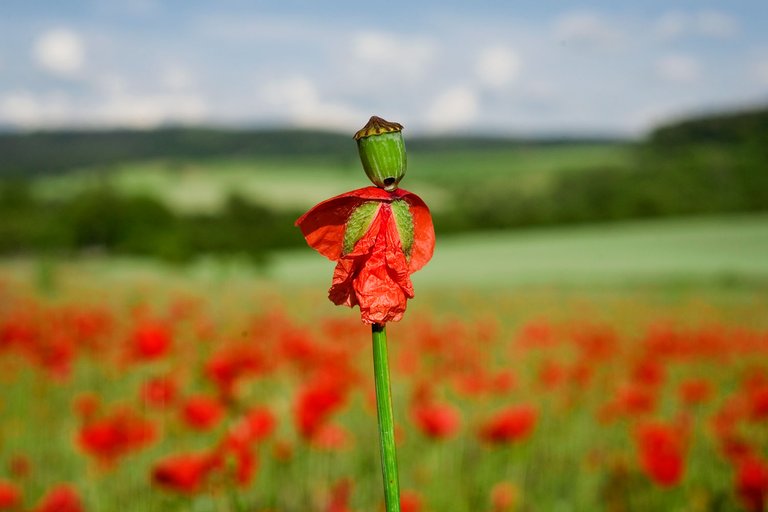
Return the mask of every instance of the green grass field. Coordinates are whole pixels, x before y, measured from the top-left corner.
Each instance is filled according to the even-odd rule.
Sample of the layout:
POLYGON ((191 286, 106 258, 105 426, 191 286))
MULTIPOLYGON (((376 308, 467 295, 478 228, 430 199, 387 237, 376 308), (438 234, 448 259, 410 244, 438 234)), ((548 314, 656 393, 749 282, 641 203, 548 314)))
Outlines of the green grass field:
MULTIPOLYGON (((545 229, 534 229, 511 232, 490 232, 439 239, 433 262, 412 278, 418 286, 463 286, 500 287, 525 284, 616 285, 650 282, 677 283, 690 281, 764 283, 768 281, 768 215, 750 215, 642 221, 545 229)), ((328 277, 332 264, 307 249, 274 255, 269 274, 279 281, 301 282, 328 277)))
MULTIPOLYGON (((768 282, 768 214, 643 221, 485 233, 439 238, 433 261, 412 277, 418 289, 467 288, 487 289, 514 286, 596 286, 708 284, 722 286, 765 286, 768 282)), ((129 280, 158 273, 168 273, 183 279, 220 281, 232 278, 278 286, 321 285, 329 281, 334 264, 307 248, 273 253, 266 268, 259 268, 235 259, 221 260, 202 258, 185 267, 177 268, 146 260, 106 258, 86 259, 73 262, 50 262, 51 268, 76 269, 94 278, 123 275, 129 280)), ((39 264, 29 259, 5 261, 2 267, 7 274, 32 275, 40 271, 39 264)))
MULTIPOLYGON (((765 334, 768 293, 768 214, 651 221, 476 234, 439 240, 433 261, 413 277, 416 293, 403 322, 390 325, 395 413, 405 439, 398 447, 402 489, 422 502, 419 512, 511 512, 515 510, 602 510, 614 501, 627 510, 744 510, 734 489, 735 469, 723 457, 707 425, 739 391, 745 368, 768 368, 766 352, 749 344, 765 334), (671 439, 673 453, 684 465, 671 488, 653 483, 636 432, 655 421, 670 432, 677 418, 691 418, 684 442, 671 439), (490 444, 481 438, 483 425, 508 406, 532 406, 536 421, 531 430, 503 443, 490 444), (672 341, 721 343, 722 361, 705 352, 686 361, 652 349, 657 325, 671 325, 672 341), (428 383, 434 394, 437 420, 447 422, 450 432, 442 437, 432 434, 417 414, 417 391, 428 383), (629 385, 654 391, 651 411, 618 410, 615 419, 605 414, 624 404, 629 385), (705 377, 714 395, 701 405, 684 405, 678 396, 681 384, 705 377), (511 376, 511 383, 496 391, 472 391, 478 377, 511 376), (527 349, 519 342, 527 333, 535 343, 543 328, 554 337, 527 349), (648 364, 662 375, 660 384, 642 383, 648 364), (497 490, 508 490, 514 505, 495 507, 497 490)), ((32 258, 0 261, 0 323, 7 347, 0 354, 2 467, 14 457, 28 461, 29 475, 9 477, 29 506, 60 482, 71 484, 89 511, 134 509, 151 511, 202 510, 273 512, 328 512, 337 482, 352 481, 349 511, 380 510, 381 500, 374 409, 370 408, 368 332, 356 311, 334 306, 325 298, 333 264, 307 248, 272 255, 270 266, 260 268, 240 261, 203 259, 187 266, 169 266, 155 261, 91 256, 70 261, 32 258), (251 449, 258 460, 256 472, 242 483, 234 479, 234 455, 186 494, 157 483, 152 470, 169 456, 215 450, 238 423, 245 409, 264 406, 277 418, 274 433, 251 449), (223 401, 224 417, 207 431, 188 426, 183 413, 188 396, 218 396, 206 366, 226 349, 243 346, 262 352, 280 367, 267 375, 239 376, 234 400, 223 401), (324 420, 335 436, 324 449, 298 433, 296 413, 301 394, 311 383, 305 354, 316 354, 317 367, 336 375, 347 371, 334 365, 347 361, 362 379, 347 391, 349 399, 324 420), (77 404, 95 396, 98 418, 113 421, 115 411, 130 410, 156 427, 154 439, 100 463, 101 444, 86 450, 80 436, 91 420, 79 416, 77 404), (166 321, 174 335, 169 350, 157 360, 130 361, 137 330, 152 319, 166 321), (178 383, 180 396, 156 410, 141 394, 146 381, 164 375, 178 383), (78 343, 78 328, 107 311, 108 329, 89 343, 78 343)), ((745 420, 756 451, 765 449, 765 423, 745 420)))
MULTIPOLYGON (((221 207, 229 194, 236 193, 246 198, 279 208, 306 208, 322 200, 348 190, 367 186, 368 182, 356 160, 344 161, 312 160, 305 157, 290 157, 281 160, 267 159, 216 159, 191 162, 153 161, 121 164, 113 168, 76 171, 65 175, 40 178, 35 185, 36 194, 46 198, 70 197, 79 191, 93 186, 107 184, 112 186, 119 192, 130 194, 144 194, 158 198, 179 212, 213 212, 221 207)), ((417 191, 434 210, 447 200, 446 190, 479 180, 514 179, 521 190, 531 190, 547 186, 556 173, 576 171, 596 166, 621 166, 629 164, 631 148, 621 145, 585 145, 580 144, 547 147, 539 146, 481 152, 475 151, 413 152, 409 161, 409 170, 403 183, 404 188, 417 191)))

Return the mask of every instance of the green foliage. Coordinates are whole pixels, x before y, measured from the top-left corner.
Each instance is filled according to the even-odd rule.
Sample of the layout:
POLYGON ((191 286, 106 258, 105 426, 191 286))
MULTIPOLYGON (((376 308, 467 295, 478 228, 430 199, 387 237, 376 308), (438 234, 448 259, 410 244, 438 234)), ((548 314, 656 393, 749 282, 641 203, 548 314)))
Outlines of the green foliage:
POLYGON ((150 256, 172 261, 186 261, 200 254, 243 255, 256 262, 264 262, 266 251, 296 244, 302 238, 294 231, 293 222, 299 213, 293 212, 278 213, 235 196, 230 197, 223 212, 215 215, 179 215, 157 200, 147 196, 124 196, 107 187, 92 188, 61 202, 42 201, 34 199, 26 182, 7 182, 0 189, 0 254, 14 254, 44 251, 63 253, 92 252, 150 256))
POLYGON ((768 156, 768 110, 700 119, 660 128, 652 133, 647 140, 636 147, 631 165, 618 167, 600 166, 555 176, 549 187, 527 191, 511 180, 481 180, 455 187, 456 209, 447 216, 443 229, 461 231, 478 227, 495 228, 696 214, 765 211, 768 207, 768 174, 765 169, 768 156))
POLYGON ((126 161, 137 161, 160 158, 198 159, 220 156, 265 155, 270 156, 295 155, 331 157, 338 159, 348 159, 357 157, 354 145, 350 143, 351 138, 334 133, 304 130, 234 130, 199 128, 166 128, 152 131, 122 130, 100 131, 48 131, 18 134, 0 134, 0 176, 24 176, 61 172, 84 167, 104 166, 126 161))
MULTIPOLYGON (((77 168, 83 172, 40 180, 18 179, 0 182, 0 253, 105 251, 110 253, 154 256, 173 261, 186 261, 200 254, 242 255, 261 262, 271 250, 305 244, 293 223, 303 210, 320 200, 365 184, 350 136, 304 131, 236 131, 171 128, 157 131, 63 132, 0 135, 0 175, 21 174, 27 177, 77 168)), ((768 206, 768 144, 768 109, 693 119, 657 128, 643 141, 633 145, 609 141, 545 141, 481 138, 407 139, 412 172, 403 186, 423 196, 433 209, 437 234, 683 215, 765 211, 768 206)))

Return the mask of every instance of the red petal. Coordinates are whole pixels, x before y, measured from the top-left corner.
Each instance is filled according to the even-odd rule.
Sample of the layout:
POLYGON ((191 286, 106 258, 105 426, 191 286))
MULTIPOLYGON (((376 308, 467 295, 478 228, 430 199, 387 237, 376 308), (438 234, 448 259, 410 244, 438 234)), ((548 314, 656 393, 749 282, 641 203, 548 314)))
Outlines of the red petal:
POLYGON ((407 191, 400 189, 401 196, 410 206, 410 210, 413 216, 414 226, 414 240, 411 252, 411 257, 409 266, 411 274, 427 264, 433 255, 435 244, 435 235, 433 223, 429 209, 422 199, 417 195, 407 191))
POLYGON ((348 192, 319 203, 299 218, 295 223, 301 230, 308 244, 323 255, 334 261, 340 258, 342 250, 343 240, 346 223, 352 211, 362 203, 368 200, 391 200, 395 199, 390 193, 376 187, 371 186, 348 192))
POLYGON ((408 265, 401 247, 399 235, 390 208, 382 208, 378 216, 379 221, 375 245, 353 282, 353 286, 360 309, 362 320, 367 323, 383 323, 400 320, 406 308, 407 299, 413 297, 413 289, 409 277, 408 265))

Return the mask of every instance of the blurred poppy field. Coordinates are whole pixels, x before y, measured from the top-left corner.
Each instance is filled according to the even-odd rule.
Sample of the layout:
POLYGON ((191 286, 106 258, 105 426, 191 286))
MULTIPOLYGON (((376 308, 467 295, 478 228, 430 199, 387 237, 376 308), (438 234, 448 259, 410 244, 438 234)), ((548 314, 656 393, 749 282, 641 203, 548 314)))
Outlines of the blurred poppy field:
MULTIPOLYGON (((383 509, 368 327, 351 311, 327 303, 324 285, 275 284, 264 277, 148 268, 100 270, 97 265, 80 262, 55 266, 5 263, 0 293, 0 511, 196 510, 345 512, 383 509)), ((417 293, 404 320, 389 326, 403 511, 642 510, 763 510, 768 490, 768 316, 768 297, 758 285, 558 287, 532 284, 498 288, 426 284, 416 281, 417 293)))

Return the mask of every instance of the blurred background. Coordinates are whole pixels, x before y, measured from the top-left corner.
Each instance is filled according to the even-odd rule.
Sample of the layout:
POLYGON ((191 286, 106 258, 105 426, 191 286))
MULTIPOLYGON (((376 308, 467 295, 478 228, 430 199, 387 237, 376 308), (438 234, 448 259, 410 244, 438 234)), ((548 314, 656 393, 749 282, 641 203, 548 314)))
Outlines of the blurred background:
POLYGON ((404 124, 410 167, 402 186, 423 196, 433 209, 440 246, 434 264, 417 279, 440 282, 448 275, 471 282, 642 279, 664 276, 764 279, 768 271, 768 171, 768 38, 760 21, 768 14, 764 3, 648 2, 636 6, 604 2, 468 6, 460 2, 381 3, 240 2, 125 1, 81 0, 70 2, 7 2, 0 25, 0 250, 6 260, 126 257, 186 264, 223 257, 279 279, 326 279, 323 263, 307 250, 292 220, 319 200, 366 184, 351 136, 373 114, 404 124))
POLYGON ((404 512, 640 511, 764 511, 768 502, 768 5, 766 1, 717 2, 708 0, 459 2, 453 0, 379 1, 3 0, 0 10, 0 511, 174 511, 341 512, 383 510, 368 329, 355 311, 333 306, 326 297, 334 264, 309 249, 293 221, 323 199, 368 185, 352 135, 374 115, 403 124, 410 166, 401 186, 421 196, 433 211, 438 243, 432 262, 413 276, 415 295, 402 322, 388 324, 404 512))

